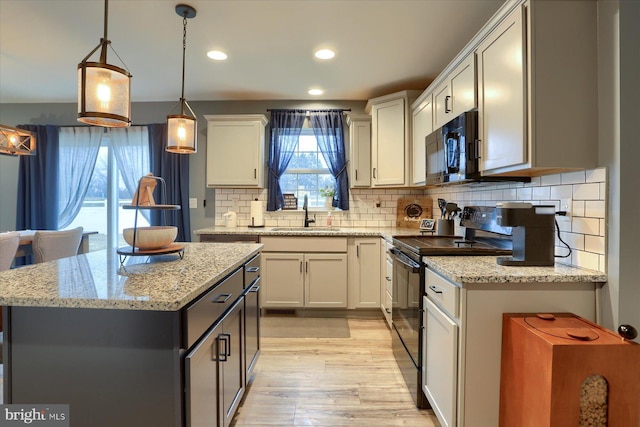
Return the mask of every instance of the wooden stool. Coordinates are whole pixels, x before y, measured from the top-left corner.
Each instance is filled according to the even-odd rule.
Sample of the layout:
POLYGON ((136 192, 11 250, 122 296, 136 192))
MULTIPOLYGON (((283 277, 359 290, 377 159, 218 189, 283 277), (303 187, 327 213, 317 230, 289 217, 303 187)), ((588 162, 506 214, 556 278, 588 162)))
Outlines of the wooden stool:
POLYGON ((504 314, 501 369, 500 412, 500 427, 506 427, 621 427, 640 426, 640 345, 622 339, 619 335, 572 314, 504 314))

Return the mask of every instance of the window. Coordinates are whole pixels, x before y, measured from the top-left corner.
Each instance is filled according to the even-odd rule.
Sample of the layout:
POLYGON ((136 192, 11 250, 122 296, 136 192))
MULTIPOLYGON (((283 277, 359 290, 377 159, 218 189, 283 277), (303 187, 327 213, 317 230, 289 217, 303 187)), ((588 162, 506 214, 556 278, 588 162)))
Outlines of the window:
POLYGON ((298 206, 301 207, 303 202, 304 196, 308 195, 309 207, 318 208, 325 208, 326 197, 319 191, 328 188, 335 189, 335 179, 330 173, 326 163, 317 143, 313 130, 309 128, 304 128, 301 133, 298 143, 286 171, 280 178, 280 185, 283 193, 294 193, 298 199, 298 206))
MULTIPOLYGON (((130 205, 134 193, 128 189, 116 159, 115 148, 109 136, 105 135, 102 140, 95 166, 88 189, 79 212, 72 222, 65 228, 69 229, 81 226, 87 231, 97 231, 98 235, 92 235, 89 241, 91 251, 107 248, 111 249, 127 245, 122 236, 123 229, 133 227, 136 214, 136 210, 125 210, 121 206, 130 205)), ((140 156, 142 164, 136 167, 137 171, 131 171, 137 179, 150 171, 143 169, 148 163, 148 150, 145 146, 134 145, 127 148, 131 157, 140 156)), ((141 210, 137 218, 137 226, 148 226, 149 222, 141 210)))

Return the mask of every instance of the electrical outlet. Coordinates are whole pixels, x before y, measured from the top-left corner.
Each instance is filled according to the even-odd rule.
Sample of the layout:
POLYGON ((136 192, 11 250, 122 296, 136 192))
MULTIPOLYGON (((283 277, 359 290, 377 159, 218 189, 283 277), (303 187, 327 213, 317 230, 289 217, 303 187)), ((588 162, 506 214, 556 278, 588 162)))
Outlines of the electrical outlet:
POLYGON ((189 207, 190 209, 194 209, 197 208, 197 198, 189 198, 189 207))
POLYGON ((561 199, 560 200, 559 211, 563 211, 566 212, 565 216, 558 216, 557 219, 563 221, 571 221, 572 211, 572 199, 570 198, 563 198, 561 199))

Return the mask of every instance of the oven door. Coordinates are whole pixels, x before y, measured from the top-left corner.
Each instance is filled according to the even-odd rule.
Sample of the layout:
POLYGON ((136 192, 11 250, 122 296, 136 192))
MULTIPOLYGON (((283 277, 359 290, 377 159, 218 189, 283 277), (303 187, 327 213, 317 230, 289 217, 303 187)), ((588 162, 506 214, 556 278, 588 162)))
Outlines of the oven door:
POLYGON ((392 317, 393 325, 417 369, 421 366, 420 349, 421 305, 421 297, 420 286, 424 272, 423 266, 396 248, 393 248, 393 294, 392 317))

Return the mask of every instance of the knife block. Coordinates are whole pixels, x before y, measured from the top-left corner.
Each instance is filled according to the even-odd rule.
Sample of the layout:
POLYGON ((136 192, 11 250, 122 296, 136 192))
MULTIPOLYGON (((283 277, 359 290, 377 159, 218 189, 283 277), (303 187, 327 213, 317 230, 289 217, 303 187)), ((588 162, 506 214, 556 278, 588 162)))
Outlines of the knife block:
POLYGON ((541 319, 552 315, 520 314, 503 314, 503 332, 500 399, 500 427, 564 427, 568 426, 585 427, 623 427, 640 425, 640 345, 623 339, 615 333, 572 314, 553 314, 554 320, 541 319))

